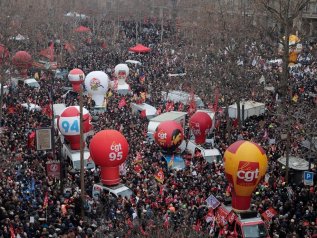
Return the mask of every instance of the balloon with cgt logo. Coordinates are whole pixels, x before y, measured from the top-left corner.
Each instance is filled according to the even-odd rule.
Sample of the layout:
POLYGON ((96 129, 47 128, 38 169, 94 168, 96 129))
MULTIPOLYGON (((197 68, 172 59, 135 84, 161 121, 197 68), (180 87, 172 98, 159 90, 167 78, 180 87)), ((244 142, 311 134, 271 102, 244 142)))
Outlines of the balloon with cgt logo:
POLYGON ((115 185, 119 184, 120 180, 119 166, 125 161, 128 155, 129 145, 126 139, 119 131, 113 130, 103 130, 94 135, 89 144, 90 155, 95 164, 101 167, 101 182, 106 185, 115 185))
POLYGON ((177 149, 182 142, 184 138, 184 132, 182 127, 178 122, 174 121, 164 121, 166 122, 161 122, 157 128, 154 134, 154 137, 155 141, 165 152, 170 153, 177 149))
POLYGON ((233 188, 232 193, 232 205, 233 209, 239 212, 249 210, 250 206, 251 198, 253 192, 258 184, 265 175, 267 170, 268 164, 267 157, 264 150, 258 145, 252 142, 242 140, 234 143, 230 145, 224 154, 225 167, 225 171, 226 177, 231 187, 233 188))

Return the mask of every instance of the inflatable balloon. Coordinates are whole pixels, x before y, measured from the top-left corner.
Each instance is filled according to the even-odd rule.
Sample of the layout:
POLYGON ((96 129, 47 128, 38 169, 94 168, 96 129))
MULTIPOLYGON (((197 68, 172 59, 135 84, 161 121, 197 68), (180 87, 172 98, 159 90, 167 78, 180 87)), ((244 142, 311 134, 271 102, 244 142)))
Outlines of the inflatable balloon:
POLYGON ((191 130, 195 137, 195 142, 198 144, 204 144, 206 139, 206 137, 210 130, 212 126, 212 120, 209 115, 205 112, 195 112, 190 118, 189 122, 189 126, 191 130))
POLYGON ((12 61, 13 65, 20 71, 21 76, 26 77, 27 77, 27 71, 32 65, 32 58, 30 54, 28 52, 24 51, 19 51, 13 56, 12 61))
POLYGON ((166 122, 161 122, 157 128, 154 134, 154 138, 157 144, 165 151, 169 153, 170 153, 177 149, 179 145, 180 145, 184 138, 184 132, 182 127, 178 122, 174 121, 164 121, 166 122))
POLYGON ((107 74, 102 71, 92 71, 86 76, 85 81, 85 86, 88 93, 92 95, 92 99, 95 101, 95 105, 98 106, 102 106, 104 102, 104 96, 108 89, 109 82, 109 78, 107 74))
POLYGON ((126 84, 125 83, 125 82, 129 74, 129 67, 125 64, 119 64, 115 66, 115 75, 118 80, 118 85, 126 84))
MULTIPOLYGON (((80 110, 79 106, 71 106, 64 109, 58 118, 57 121, 58 128, 60 132, 64 137, 70 144, 70 148, 73 150, 79 150, 80 148, 80 110)), ((91 129, 91 117, 87 109, 83 108, 83 133, 88 133, 91 129)))
POLYGON ((74 68, 76 69, 71 70, 68 75, 68 78, 72 85, 73 89, 75 92, 79 92, 80 90, 81 84, 84 82, 85 76, 84 72, 80 69, 74 68))
POLYGON ((229 183, 233 187, 232 194, 232 206, 234 210, 241 211, 245 211, 249 209, 251 200, 251 196, 254 190, 260 181, 265 175, 268 165, 267 157, 264 150, 258 145, 252 142, 246 141, 241 140, 236 142, 229 146, 224 155, 225 167, 225 171, 226 177, 229 183))
POLYGON ((101 167, 101 182, 106 185, 116 185, 120 182, 119 169, 119 165, 123 163, 126 159, 128 154, 129 148, 128 143, 126 139, 119 131, 113 130, 103 130, 94 135, 95 136, 91 139, 89 147, 91 157, 95 164, 101 167))

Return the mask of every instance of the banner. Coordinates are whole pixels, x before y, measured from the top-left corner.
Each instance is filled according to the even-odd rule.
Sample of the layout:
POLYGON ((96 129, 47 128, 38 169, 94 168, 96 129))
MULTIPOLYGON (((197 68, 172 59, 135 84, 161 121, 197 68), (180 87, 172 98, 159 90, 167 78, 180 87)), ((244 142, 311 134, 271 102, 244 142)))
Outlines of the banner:
POLYGON ((207 206, 213 208, 211 209, 216 209, 220 204, 220 203, 217 198, 212 195, 210 195, 206 200, 207 206))
POLYGON ((266 210, 266 211, 261 214, 265 221, 271 221, 274 216, 277 215, 277 212, 274 208, 270 207, 270 208, 266 210))
POLYGON ((36 149, 39 150, 51 150, 52 148, 52 134, 51 136, 52 130, 49 128, 44 128, 42 129, 37 129, 36 132, 36 149))
POLYGON ((222 207, 218 207, 216 213, 216 219, 217 223, 221 226, 225 226, 227 223, 227 218, 226 220, 227 214, 226 210, 222 207))
POLYGON ((171 168, 174 164, 174 153, 171 157, 170 162, 169 160, 168 167, 171 168))
POLYGON ((47 176, 56 178, 60 178, 61 169, 60 162, 55 160, 51 160, 53 161, 48 161, 46 162, 46 166, 47 176))

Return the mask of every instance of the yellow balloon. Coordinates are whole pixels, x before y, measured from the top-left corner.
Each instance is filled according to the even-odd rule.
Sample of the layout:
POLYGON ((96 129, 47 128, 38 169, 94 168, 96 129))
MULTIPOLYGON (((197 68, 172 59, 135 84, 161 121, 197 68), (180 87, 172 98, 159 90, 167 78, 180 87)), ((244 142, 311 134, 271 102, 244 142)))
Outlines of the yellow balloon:
POLYGON ((232 206, 234 210, 240 211, 244 211, 248 210, 250 206, 251 198, 253 192, 260 181, 265 175, 267 170, 268 164, 267 157, 264 150, 258 145, 252 142, 246 141, 241 140, 236 142, 229 146, 224 155, 225 167, 225 173, 229 183, 233 187, 232 194, 232 206))

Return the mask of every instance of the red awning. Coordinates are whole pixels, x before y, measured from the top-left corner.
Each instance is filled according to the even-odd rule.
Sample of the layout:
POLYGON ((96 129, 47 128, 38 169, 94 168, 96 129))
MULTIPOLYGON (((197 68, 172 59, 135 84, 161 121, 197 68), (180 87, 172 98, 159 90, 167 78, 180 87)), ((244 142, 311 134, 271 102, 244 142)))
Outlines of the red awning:
POLYGON ((137 44, 136 46, 129 48, 129 52, 130 51, 137 53, 146 53, 151 51, 151 49, 141 44, 137 44))

